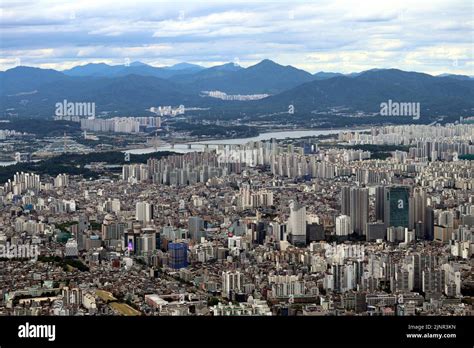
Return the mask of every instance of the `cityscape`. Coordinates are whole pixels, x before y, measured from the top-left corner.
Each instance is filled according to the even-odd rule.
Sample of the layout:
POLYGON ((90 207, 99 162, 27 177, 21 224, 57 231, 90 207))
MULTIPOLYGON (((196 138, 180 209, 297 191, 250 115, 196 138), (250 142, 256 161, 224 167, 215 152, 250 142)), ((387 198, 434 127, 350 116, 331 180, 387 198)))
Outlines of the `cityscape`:
MULTIPOLYGON (((106 336, 118 328, 143 329, 211 326, 219 336, 243 323, 228 318, 256 317, 271 330, 293 332, 300 318, 322 332, 340 325, 350 331, 330 343, 341 342, 372 324, 377 342, 384 333, 382 328, 391 326, 396 342, 432 342, 455 344, 472 339, 465 327, 474 313, 474 84, 472 28, 472 3, 460 1, 388 4, 344 2, 247 2, 211 3, 155 1, 78 3, 36 1, 1 3, 0 74, 0 319, 9 318, 14 338, 5 338, 10 343, 66 341, 66 328, 85 324, 103 340, 115 344, 120 339, 106 336), (267 316, 289 321, 265 322, 267 316), (124 322, 91 321, 107 318, 124 322), (172 324, 170 317, 182 317, 172 324)), ((197 327, 184 341, 196 338, 197 327)))
POLYGON ((471 264, 474 214, 472 161, 464 159, 474 155, 474 124, 467 122, 458 124, 385 126, 357 131, 335 131, 331 134, 294 139, 251 141, 238 144, 206 144, 203 148, 188 146, 188 152, 153 158, 153 154, 143 163, 130 163, 117 167, 94 163, 100 175, 96 180, 65 173, 43 176, 30 172, 17 172, 0 187, 2 206, 0 239, 6 256, 2 260, 2 313, 12 315, 373 315, 471 315, 473 278, 471 264), (34 248, 33 261, 15 254, 20 247, 34 248), (394 151, 378 152, 389 147, 398 147, 394 151))

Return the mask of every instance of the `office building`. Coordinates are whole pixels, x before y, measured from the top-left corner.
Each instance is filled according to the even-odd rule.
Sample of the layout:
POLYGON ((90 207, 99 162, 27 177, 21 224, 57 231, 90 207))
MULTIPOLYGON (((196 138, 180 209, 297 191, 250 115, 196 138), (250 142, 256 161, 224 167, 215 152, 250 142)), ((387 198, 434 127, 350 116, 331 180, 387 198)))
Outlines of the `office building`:
POLYGON ((366 229, 366 225, 368 221, 369 213, 369 197, 367 188, 361 188, 353 187, 350 191, 350 209, 351 225, 352 231, 358 235, 365 235, 366 229))
POLYGON ((392 186, 385 189, 385 215, 384 222, 386 227, 402 227, 409 228, 409 187, 403 186, 392 186))
POLYGON ((170 268, 177 269, 179 269, 187 267, 188 263, 187 262, 187 244, 183 242, 178 242, 176 243, 169 243, 168 245, 169 259, 169 264, 170 268))

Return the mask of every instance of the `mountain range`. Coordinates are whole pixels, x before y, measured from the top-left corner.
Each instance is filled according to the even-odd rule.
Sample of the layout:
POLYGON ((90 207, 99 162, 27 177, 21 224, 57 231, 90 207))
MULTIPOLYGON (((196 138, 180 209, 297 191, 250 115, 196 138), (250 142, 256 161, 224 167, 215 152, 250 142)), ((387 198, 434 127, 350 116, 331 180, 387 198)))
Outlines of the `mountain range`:
POLYGON ((323 108, 344 107, 354 111, 358 110, 371 113, 377 113, 380 109, 380 103, 390 100, 402 102, 418 102, 424 114, 443 115, 472 115, 474 106, 474 79, 462 79, 447 77, 434 77, 428 74, 402 71, 395 69, 378 69, 364 72, 353 77, 343 76, 337 76, 330 78, 308 82, 274 96, 262 100, 260 104, 264 107, 276 107, 283 108, 287 105, 291 104, 299 107, 299 111, 308 112, 323 108))
POLYGON ((284 66, 267 59, 247 68, 231 63, 209 68, 187 63, 182 63, 168 67, 155 67, 139 62, 124 65, 88 64, 61 71, 20 66, 0 73, 0 115, 6 116, 13 115, 35 117, 49 117, 53 115, 55 104, 62 101, 95 102, 97 112, 107 112, 113 115, 145 115, 150 107, 163 105, 207 107, 219 111, 228 110, 247 114, 284 111, 290 104, 295 106, 296 112, 309 113, 319 110, 341 107, 353 111, 378 112, 380 103, 390 99, 403 102, 420 102, 423 112, 435 115, 472 116, 474 108, 474 78, 462 75, 448 75, 434 76, 422 73, 404 71, 396 69, 375 69, 346 75, 332 72, 320 72, 313 74, 291 66, 284 66), (202 91, 218 90, 230 94, 270 94, 267 98, 251 101, 226 101, 202 96, 202 91))
POLYGON ((110 65, 103 63, 90 63, 85 65, 77 66, 67 70, 62 71, 65 75, 72 76, 83 76, 106 77, 116 77, 129 75, 133 74, 145 76, 152 76, 162 78, 168 78, 183 74, 192 74, 205 69, 206 68, 197 65, 186 63, 181 63, 168 67, 156 67, 140 62, 131 62, 133 63, 122 65, 110 65))

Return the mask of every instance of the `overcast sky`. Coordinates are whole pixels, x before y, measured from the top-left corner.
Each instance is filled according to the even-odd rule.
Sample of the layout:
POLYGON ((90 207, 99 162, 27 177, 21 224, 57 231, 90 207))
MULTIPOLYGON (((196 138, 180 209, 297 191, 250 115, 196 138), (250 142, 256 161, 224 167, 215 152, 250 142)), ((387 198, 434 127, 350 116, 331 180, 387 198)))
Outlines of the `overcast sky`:
POLYGON ((157 66, 186 62, 210 66, 234 61, 245 67, 267 58, 285 65, 291 65, 314 73, 318 71, 354 72, 375 68, 395 68, 425 72, 433 74, 454 73, 473 75, 474 27, 473 0, 387 1, 272 1, 223 1, 215 2, 189 1, 73 1, 18 1, 0 0, 0 69, 4 70, 20 64, 45 68, 64 69, 91 62, 103 62, 111 64, 122 64, 127 61, 140 61, 157 66))

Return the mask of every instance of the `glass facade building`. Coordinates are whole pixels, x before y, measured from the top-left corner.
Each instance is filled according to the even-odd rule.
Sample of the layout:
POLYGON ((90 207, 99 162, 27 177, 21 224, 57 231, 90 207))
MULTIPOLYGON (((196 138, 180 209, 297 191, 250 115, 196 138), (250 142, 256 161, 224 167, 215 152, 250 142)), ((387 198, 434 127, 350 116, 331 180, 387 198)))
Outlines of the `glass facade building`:
POLYGON ((393 226, 396 227, 402 227, 409 228, 409 204, 410 188, 405 186, 393 186, 391 187, 387 187, 385 191, 385 223, 387 227, 393 226))
POLYGON ((187 264, 187 244, 185 243, 170 243, 168 246, 170 257, 169 262, 169 266, 174 269, 186 268, 187 264))

